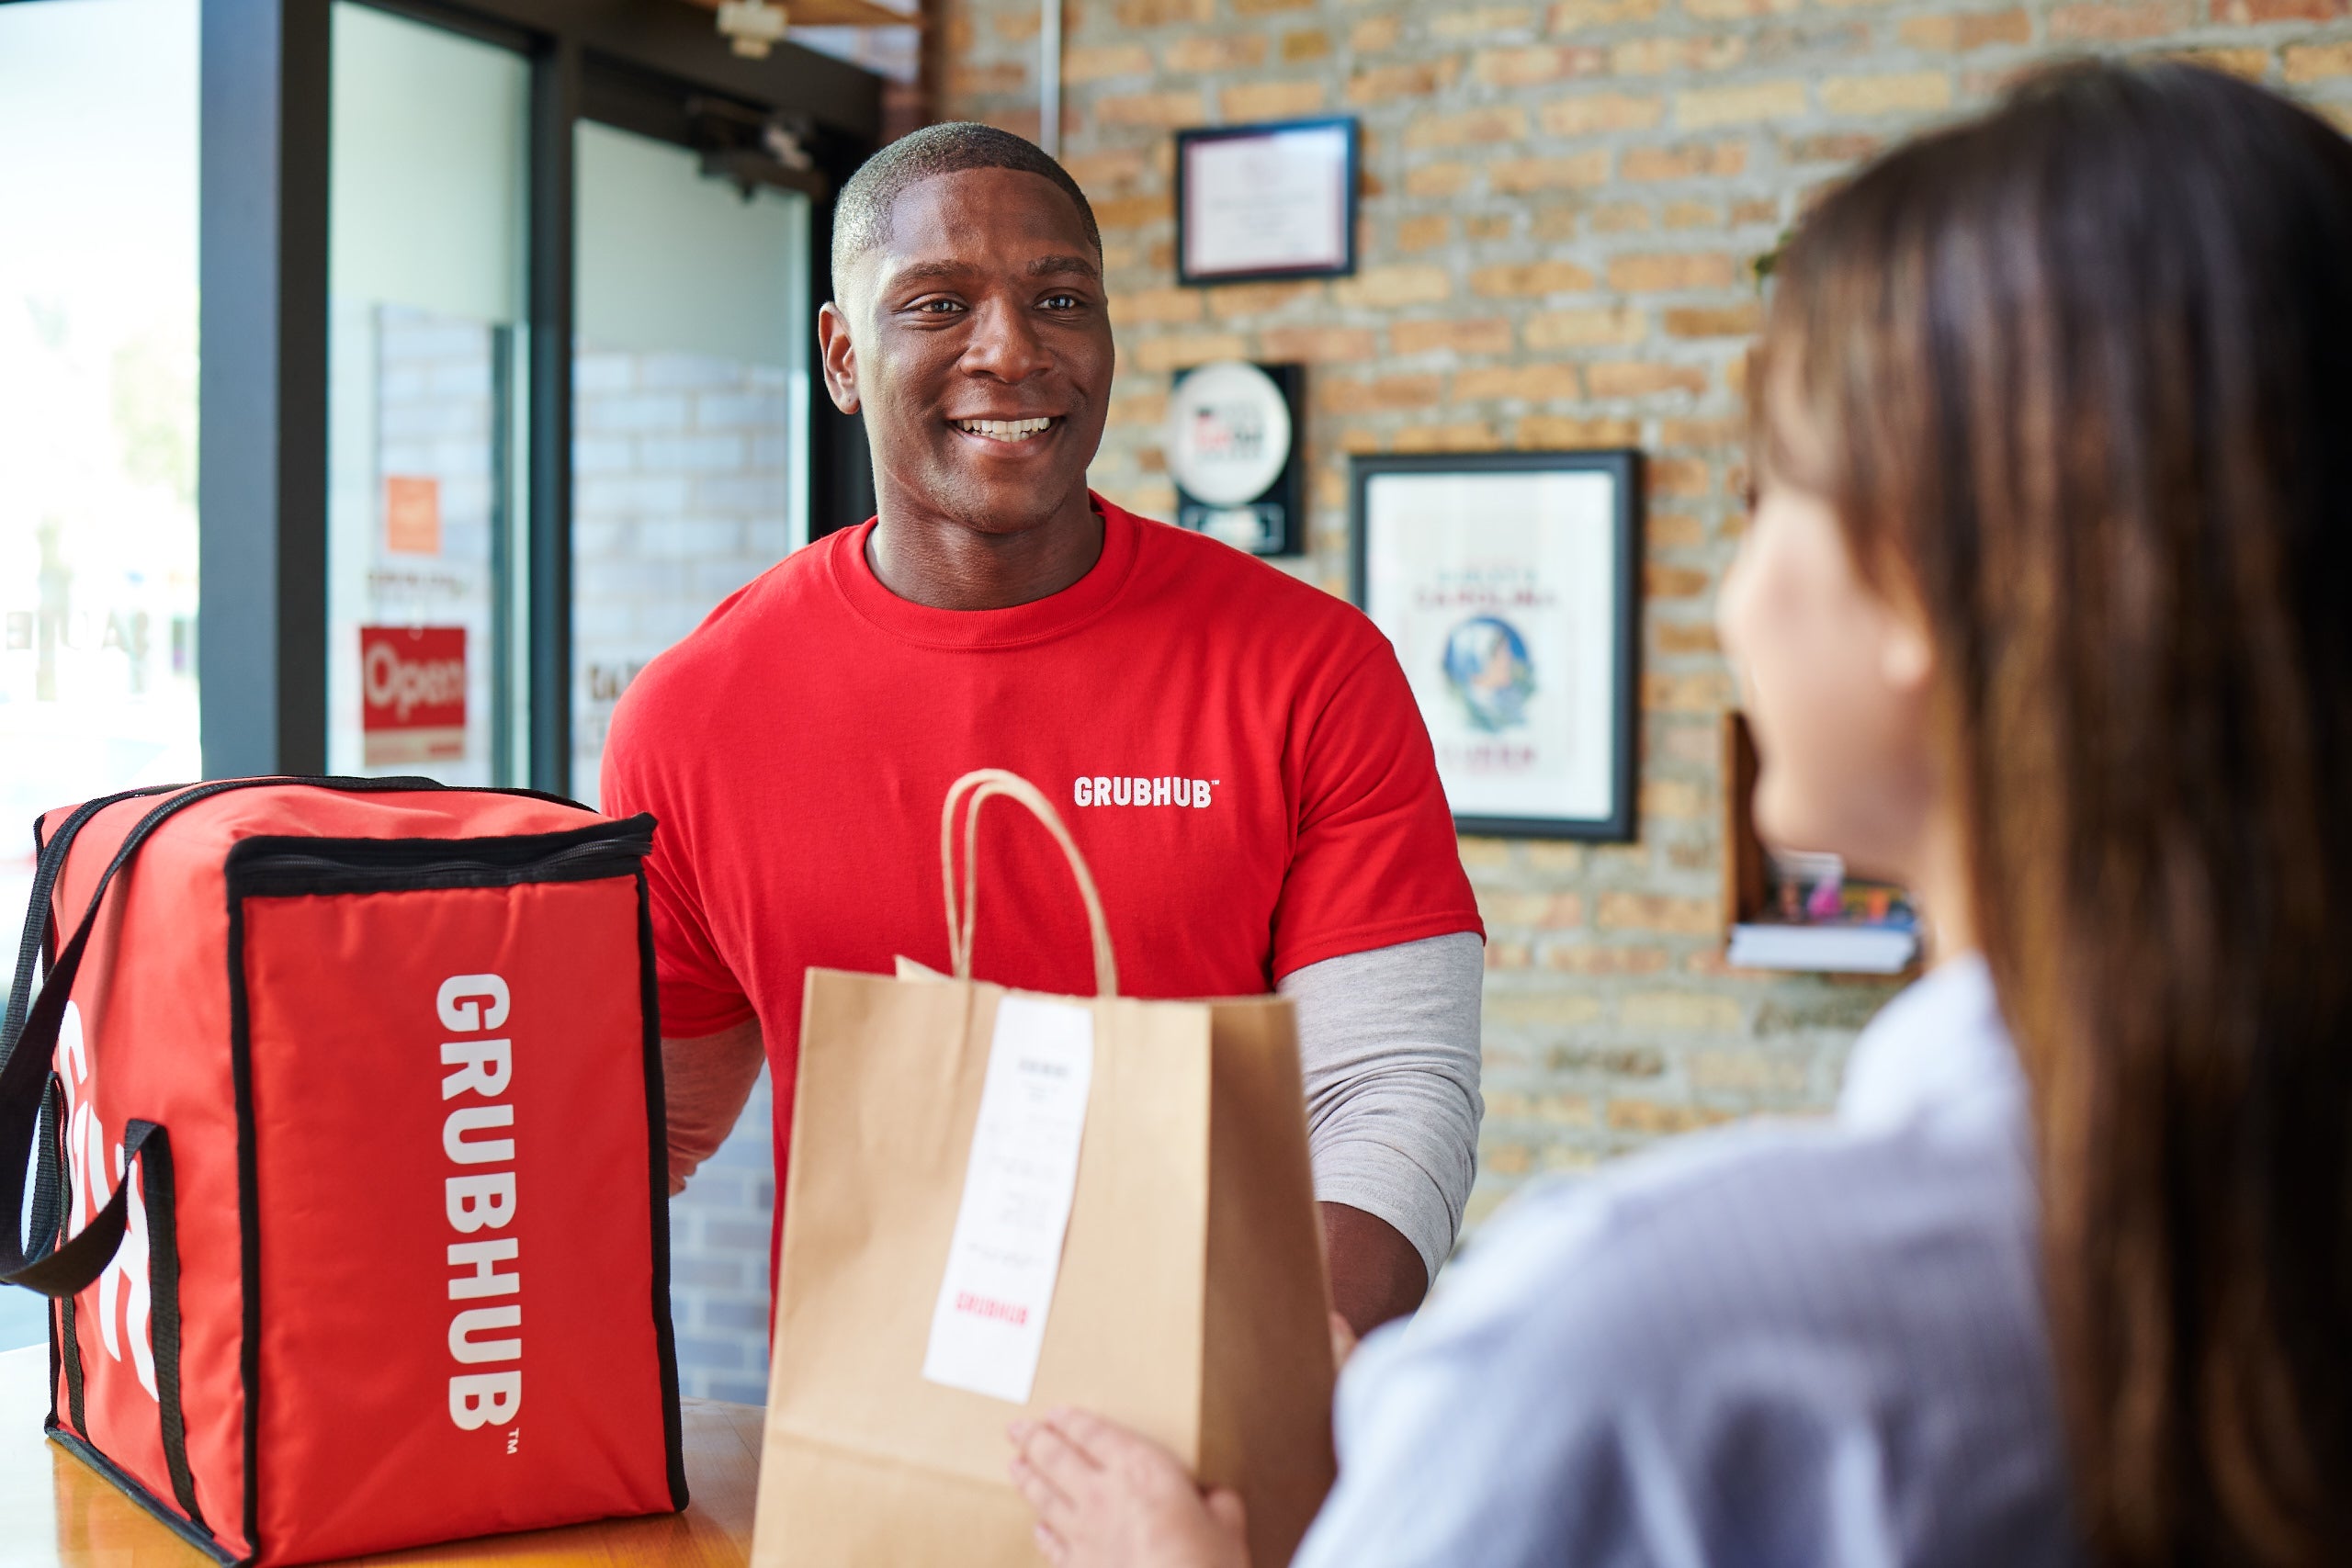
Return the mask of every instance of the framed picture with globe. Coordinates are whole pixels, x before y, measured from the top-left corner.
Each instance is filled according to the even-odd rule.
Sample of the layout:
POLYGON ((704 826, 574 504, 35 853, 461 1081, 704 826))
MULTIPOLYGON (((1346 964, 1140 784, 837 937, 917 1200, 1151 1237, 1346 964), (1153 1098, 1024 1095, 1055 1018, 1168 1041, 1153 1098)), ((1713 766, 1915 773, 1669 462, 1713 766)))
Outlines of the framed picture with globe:
POLYGON ((1354 600, 1393 642, 1432 737, 1441 777, 1462 833, 1622 841, 1634 836, 1640 561, 1639 453, 1630 450, 1362 457, 1351 463, 1354 600))

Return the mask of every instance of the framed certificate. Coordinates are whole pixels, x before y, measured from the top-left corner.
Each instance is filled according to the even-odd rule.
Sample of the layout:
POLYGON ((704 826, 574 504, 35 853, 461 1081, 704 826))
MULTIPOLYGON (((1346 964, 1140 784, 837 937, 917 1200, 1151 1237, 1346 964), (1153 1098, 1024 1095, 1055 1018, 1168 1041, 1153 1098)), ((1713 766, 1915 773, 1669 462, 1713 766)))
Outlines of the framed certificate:
POLYGON ((1356 120, 1343 118, 1180 131, 1176 140, 1177 266, 1181 283, 1193 285, 1351 275, 1356 269, 1358 139, 1356 120))
POLYGON ((1442 780, 1461 833, 1624 841, 1634 837, 1640 538, 1638 453, 1614 450, 1361 457, 1352 460, 1353 597, 1394 644, 1431 737, 1442 780))

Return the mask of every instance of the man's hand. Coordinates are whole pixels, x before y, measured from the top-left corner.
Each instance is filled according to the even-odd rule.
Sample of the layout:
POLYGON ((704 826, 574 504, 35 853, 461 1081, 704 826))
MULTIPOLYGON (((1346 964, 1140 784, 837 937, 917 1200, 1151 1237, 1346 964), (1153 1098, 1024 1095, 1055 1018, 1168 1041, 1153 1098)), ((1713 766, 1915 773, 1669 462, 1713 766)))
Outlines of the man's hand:
POLYGON ((1366 1335, 1383 1323, 1412 1313, 1425 1297, 1429 1283, 1426 1267, 1413 1244, 1389 1224, 1363 1211, 1333 1201, 1317 1204, 1323 1224, 1333 1303, 1357 1336, 1366 1335))
POLYGON ((1061 1410, 1041 1422, 1015 1422, 1007 1432, 1017 1451, 1009 1465, 1013 1483, 1037 1515, 1037 1543, 1055 1568, 1249 1568, 1242 1501, 1229 1490, 1204 1493, 1166 1449, 1101 1418, 1080 1411, 1061 1410))

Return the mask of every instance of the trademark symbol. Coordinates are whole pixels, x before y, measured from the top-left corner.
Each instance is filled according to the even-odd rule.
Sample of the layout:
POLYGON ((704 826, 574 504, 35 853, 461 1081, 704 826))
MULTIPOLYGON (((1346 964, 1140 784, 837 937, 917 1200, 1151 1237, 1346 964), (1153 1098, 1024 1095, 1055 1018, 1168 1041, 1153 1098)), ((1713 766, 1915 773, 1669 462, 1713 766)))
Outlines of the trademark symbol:
POLYGON ((505 1452, 510 1456, 517 1453, 519 1447, 519 1428, 508 1431, 505 1452))

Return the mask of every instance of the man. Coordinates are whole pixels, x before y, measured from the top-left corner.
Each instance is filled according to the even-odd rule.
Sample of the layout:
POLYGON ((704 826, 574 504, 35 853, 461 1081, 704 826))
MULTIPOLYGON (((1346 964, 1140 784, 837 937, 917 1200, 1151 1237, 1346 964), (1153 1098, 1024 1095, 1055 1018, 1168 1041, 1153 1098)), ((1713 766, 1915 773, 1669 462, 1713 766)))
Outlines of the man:
MULTIPOLYGON (((826 389, 842 412, 863 414, 874 457, 878 517, 799 551, 730 598, 635 682, 616 714, 602 780, 605 809, 660 818, 650 873, 661 980, 673 1190, 730 1129, 764 1057, 774 1065, 777 1161, 785 1163, 805 968, 888 971, 896 953, 946 968, 936 822, 947 784, 982 765, 1017 771, 1054 796, 1101 884, 1125 992, 1169 998, 1281 991, 1296 1000, 1317 1180, 1336 1306, 1358 1332, 1413 1309, 1453 1244, 1474 1168, 1482 935, 1422 724, 1389 645, 1355 610, 1216 541, 1136 518, 1089 493, 1084 476, 1104 424, 1114 358, 1099 234, 1085 197, 1060 166, 1025 141, 979 125, 945 125, 910 135, 873 158, 841 192, 831 263, 838 298, 819 319, 826 389)), ((1085 920, 1059 852, 1026 815, 1001 811, 982 835, 989 915, 979 920, 974 973, 1013 987, 1068 994, 1092 991, 1085 920)))

